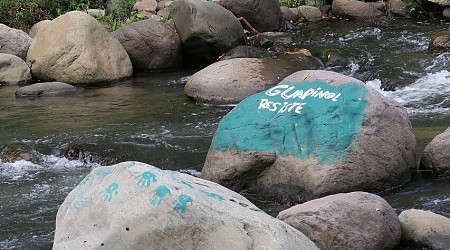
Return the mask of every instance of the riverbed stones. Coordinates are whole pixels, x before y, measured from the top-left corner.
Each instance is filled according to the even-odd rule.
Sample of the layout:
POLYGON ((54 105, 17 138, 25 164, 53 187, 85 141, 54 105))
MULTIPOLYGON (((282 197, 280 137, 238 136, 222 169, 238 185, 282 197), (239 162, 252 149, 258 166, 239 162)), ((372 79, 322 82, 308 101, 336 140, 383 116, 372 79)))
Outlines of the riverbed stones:
POLYGON ((4 85, 25 84, 31 82, 31 73, 29 68, 25 61, 18 57, 14 55, 10 54, 0 53, 0 85, 4 85))
POLYGON ((279 30, 282 26, 284 19, 280 7, 278 0, 267 0, 263 1, 257 0, 248 0, 244 1, 240 0, 219 0, 219 4, 232 12, 237 18, 243 17, 259 32, 275 31, 279 30))
POLYGON ((186 95, 194 99, 202 102, 220 104, 236 104, 251 95, 267 89, 276 84, 285 77, 300 69, 318 69, 322 66, 315 58, 301 55, 296 56, 284 56, 276 59, 270 58, 237 58, 216 62, 199 71, 192 76, 184 88, 186 95))
POLYGON ((33 77, 42 81, 56 81, 65 82, 71 84, 91 84, 119 80, 131 76, 133 71, 131 62, 125 50, 119 42, 93 17, 83 12, 77 11, 72 11, 60 16, 41 28, 34 39, 28 52, 27 61, 32 64, 31 70, 33 77))
POLYGON ((401 231, 400 222, 393 208, 382 198, 376 195, 364 192, 354 192, 350 193, 343 193, 328 196, 301 204, 280 212, 277 218, 296 228, 317 244, 320 249, 363 249, 367 250, 394 249, 399 245, 401 237, 401 231))
POLYGON ((384 13, 377 9, 372 7, 369 3, 364 2, 356 0, 334 0, 332 3, 332 8, 333 14, 343 18, 346 18, 354 20, 371 20, 379 18, 384 16, 384 13))
POLYGON ((93 249, 97 248, 132 249, 275 249, 319 249, 307 237, 290 226, 266 214, 242 196, 214 183, 173 171, 165 171, 147 164, 136 162, 126 162, 108 167, 100 167, 93 169, 75 189, 71 191, 57 212, 54 249, 73 249, 78 248, 93 249))
POLYGON ((0 53, 12 54, 24 60, 26 59, 27 53, 33 39, 26 33, 24 31, 12 28, 9 27, 3 24, 0 24, 0 53))
POLYGON ((450 218, 428 211, 413 209, 403 211, 399 216, 399 219, 401 223, 402 235, 402 241, 411 246, 419 247, 436 250, 441 249, 450 249, 450 218))
POLYGON ((44 96, 57 96, 71 94, 75 93, 77 90, 77 88, 69 84, 61 82, 43 82, 37 83, 20 88, 15 92, 15 96, 18 98, 41 97, 44 96))
POLYGON ((281 83, 266 91, 250 96, 240 103, 222 119, 215 134, 201 174, 202 178, 219 183, 236 191, 253 191, 263 198, 291 202, 302 202, 336 193, 357 191, 378 192, 402 185, 410 179, 410 169, 415 168, 415 139, 406 110, 398 103, 383 96, 360 81, 334 72, 306 70, 297 72, 283 79, 281 83))
POLYGON ((436 136, 426 147, 422 155, 420 165, 420 170, 430 170, 435 177, 441 176, 450 175, 450 128, 447 128, 444 132, 436 136))
POLYGON ((244 34, 241 24, 231 12, 217 4, 208 1, 188 0, 179 0, 170 5, 171 12, 171 16, 175 24, 177 32, 180 37, 186 54, 203 59, 212 58, 216 58, 234 47, 245 43, 244 34))
POLYGON ((142 20, 120 28, 111 34, 117 39, 123 46, 130 57, 134 71, 151 71, 175 68, 181 64, 182 56, 182 47, 180 39, 178 35, 174 29, 165 23, 151 19, 146 20, 142 20))
POLYGON ((450 31, 440 31, 442 32, 437 32, 433 34, 428 46, 428 50, 434 52, 450 51, 450 31))

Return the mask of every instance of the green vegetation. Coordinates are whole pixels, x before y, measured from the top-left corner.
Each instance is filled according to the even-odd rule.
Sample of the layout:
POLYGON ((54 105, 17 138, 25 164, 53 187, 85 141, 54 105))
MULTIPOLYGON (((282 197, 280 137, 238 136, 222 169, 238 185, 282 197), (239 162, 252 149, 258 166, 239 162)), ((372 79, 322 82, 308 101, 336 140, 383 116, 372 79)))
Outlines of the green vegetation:
MULTIPOLYGON (((10 27, 27 31, 37 22, 48 19, 50 20, 55 18, 64 13, 75 10, 85 10, 93 8, 97 8, 107 10, 106 1, 98 0, 0 0, 0 22, 10 27)), ((111 31, 112 31, 124 24, 127 24, 144 19, 142 15, 132 10, 133 5, 138 1, 136 0, 118 0, 110 2, 116 2, 115 6, 103 17, 96 18, 111 31)))

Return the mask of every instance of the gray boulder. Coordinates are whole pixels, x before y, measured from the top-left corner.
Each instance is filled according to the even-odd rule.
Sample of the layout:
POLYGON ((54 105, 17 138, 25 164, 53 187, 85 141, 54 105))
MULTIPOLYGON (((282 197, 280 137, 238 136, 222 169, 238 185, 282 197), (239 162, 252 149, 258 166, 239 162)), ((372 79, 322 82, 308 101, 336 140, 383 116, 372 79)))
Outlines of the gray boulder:
POLYGON ((137 11, 144 16, 144 17, 149 18, 153 15, 156 14, 157 4, 158 4, 156 0, 143 0, 135 3, 135 4, 132 9, 137 11))
POLYGON ((276 84, 285 77, 300 69, 317 69, 321 68, 321 64, 313 57, 301 56, 286 56, 275 59, 269 58, 237 58, 216 62, 199 71, 192 76, 184 88, 186 95, 193 98, 198 101, 219 104, 236 104, 251 95, 267 89, 276 84))
POLYGON ((180 38, 173 28, 162 22, 155 20, 149 19, 147 20, 142 20, 120 28, 111 34, 117 39, 123 46, 129 55, 135 71, 148 71, 174 68, 180 65, 182 60, 182 48, 180 38))
POLYGON ((248 249, 286 250, 291 249, 319 249, 307 237, 290 226, 266 214, 242 196, 219 185, 184 174, 172 171, 164 171, 149 165, 137 162, 125 162, 113 166, 96 168, 73 190, 69 194, 57 212, 54 249, 73 249, 77 248, 90 249, 248 249))
POLYGON ((36 151, 30 146, 22 143, 17 143, 6 146, 0 153, 0 162, 4 162, 13 163, 17 161, 23 160, 31 162, 36 164, 40 162, 41 158, 40 159, 40 154, 36 151))
POLYGON ((410 169, 415 169, 415 139, 406 110, 398 103, 383 96, 360 81, 334 72, 306 70, 297 72, 283 79, 280 84, 266 91, 251 96, 240 103, 222 119, 216 131, 201 174, 202 178, 216 182, 237 191, 248 190, 253 191, 263 198, 292 202, 302 202, 336 193, 357 191, 378 192, 396 187, 410 180, 410 169))
POLYGON ((232 12, 237 18, 244 17, 257 31, 261 32, 274 31, 279 30, 282 26, 284 21, 283 17, 278 0, 266 0, 262 1, 258 0, 248 0, 244 1, 240 0, 219 0, 219 4, 232 12))
POLYGON ((3 24, 0 24, 0 53, 12 54, 24 60, 26 59, 27 53, 33 39, 26 33, 24 31, 12 28, 9 27, 3 24))
POLYGON ((71 84, 88 84, 118 80, 124 78, 131 76, 133 71, 131 62, 128 55, 120 43, 93 17, 83 12, 77 11, 73 11, 60 16, 49 23, 40 29, 33 41, 28 52, 27 61, 32 63, 31 71, 34 78, 44 81, 56 81, 65 82, 71 84))
POLYGON ((400 222, 393 208, 382 198, 373 194, 362 192, 354 192, 352 193, 343 193, 328 196, 301 204, 280 212, 277 218, 287 223, 306 235, 310 239, 315 242, 320 249, 334 249, 338 250, 345 249, 352 249, 356 250, 363 249, 367 250, 394 249, 399 245, 401 237, 401 231, 400 222))
POLYGON ((77 90, 77 88, 73 86, 66 83, 58 82, 43 82, 41 83, 37 83, 20 88, 15 92, 15 96, 18 98, 34 97, 49 96, 53 96, 71 94, 75 93, 77 90))
POLYGON ((170 5, 171 12, 171 16, 175 24, 177 32, 181 39, 186 54, 200 58, 206 58, 217 57, 238 45, 245 44, 244 33, 242 27, 237 19, 231 12, 220 6, 211 2, 194 0, 179 0, 170 5))
POLYGON ((447 18, 445 19, 450 20, 450 7, 446 7, 443 11, 443 14, 442 14, 444 18, 447 18))
POLYGON ((272 53, 262 48, 252 46, 240 45, 232 49, 220 57, 220 61, 236 58, 265 58, 270 57, 271 54, 272 53))
POLYGON ((280 7, 280 9, 283 14, 285 20, 288 21, 296 21, 300 18, 297 16, 298 12, 297 10, 295 14, 291 9, 292 8, 284 7, 280 7))
POLYGON ((437 176, 450 175, 450 128, 447 128, 444 132, 436 136, 426 147, 422 155, 420 165, 420 170, 431 170, 432 174, 437 177, 437 176))
POLYGON ((299 18, 306 20, 308 22, 317 22, 321 20, 322 18, 322 12, 316 7, 315 7, 303 5, 298 7, 298 14, 299 18))
POLYGON ((450 249, 450 218, 428 211, 410 209, 402 212, 399 216, 402 232, 402 241, 411 246, 420 247, 433 250, 450 249))
POLYGON ((31 82, 31 73, 29 68, 25 61, 15 55, 9 54, 0 53, 0 85, 4 85, 25 84, 31 82))
POLYGON ((368 3, 360 1, 354 0, 334 0, 332 3, 332 8, 333 14, 341 17, 346 18, 358 20, 371 20, 379 18, 385 16, 384 13, 374 8, 368 3))
MULTIPOLYGON (((37 23, 32 26, 29 32, 29 36, 32 38, 34 38, 39 30, 46 25, 52 21, 50 20, 45 20, 41 21, 37 23)), ((26 53, 25 56, 26 58, 26 53)), ((31 45, 31 42, 30 43, 31 45)))

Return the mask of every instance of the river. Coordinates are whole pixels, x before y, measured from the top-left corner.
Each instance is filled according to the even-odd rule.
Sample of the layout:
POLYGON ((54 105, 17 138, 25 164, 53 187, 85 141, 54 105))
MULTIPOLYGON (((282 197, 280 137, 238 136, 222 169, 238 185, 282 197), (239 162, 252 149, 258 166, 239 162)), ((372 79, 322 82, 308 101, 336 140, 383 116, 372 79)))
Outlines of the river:
MULTIPOLYGON (((0 249, 51 249, 57 209, 67 195, 96 164, 67 159, 62 156, 70 145, 85 145, 124 161, 131 160, 146 162, 164 169, 176 170, 198 175, 201 169, 212 138, 219 121, 232 108, 197 104, 184 95, 183 86, 187 77, 196 71, 186 70, 168 73, 150 73, 137 75, 131 79, 101 87, 80 89, 75 95, 32 99, 17 99, 13 96, 18 86, 0 86, 0 149, 13 143, 26 143, 42 154, 43 163, 39 164, 23 161, 12 163, 0 163, 0 249)), ((338 49, 350 55, 352 64, 328 69, 361 79, 384 95, 397 100, 407 108, 417 139, 417 154, 418 160, 425 146, 437 135, 450 126, 450 53, 428 53, 427 48, 429 39, 434 32, 448 29, 449 24, 396 20, 392 26, 375 26, 368 24, 337 21, 303 26, 293 34, 290 42, 281 46, 307 48, 318 57, 323 49, 338 49)), ((398 212, 411 208, 427 209, 450 217, 450 178, 434 179, 420 178, 383 196, 398 212)), ((273 216, 286 205, 252 199, 255 203, 273 216)))

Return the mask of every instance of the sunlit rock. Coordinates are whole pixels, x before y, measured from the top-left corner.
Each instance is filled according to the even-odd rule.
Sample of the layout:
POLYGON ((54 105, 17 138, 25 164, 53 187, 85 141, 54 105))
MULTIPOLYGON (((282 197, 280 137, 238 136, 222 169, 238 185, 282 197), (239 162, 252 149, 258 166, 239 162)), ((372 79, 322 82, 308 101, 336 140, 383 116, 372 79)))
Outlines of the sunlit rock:
POLYGON ((67 197, 59 209, 56 220, 56 228, 53 249, 186 249, 258 249, 277 250, 318 249, 315 244, 300 232, 288 225, 266 214, 242 196, 217 184, 184 174, 172 171, 166 171, 140 162, 125 162, 109 167, 95 168, 67 197))
POLYGON ((385 97, 356 79, 332 72, 307 70, 292 74, 270 89, 251 96, 240 103, 222 119, 215 134, 200 177, 219 183, 236 191, 250 190, 265 198, 293 202, 301 202, 335 193, 357 191, 380 192, 401 185, 410 180, 410 169, 415 169, 415 139, 406 109, 396 102, 385 97))

